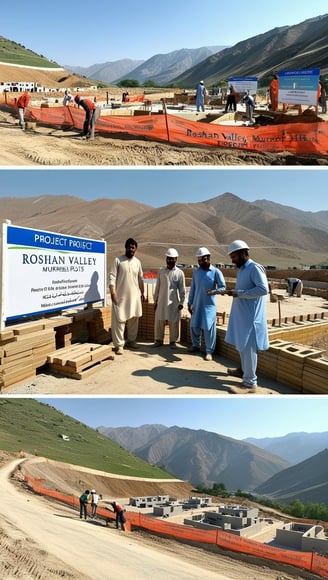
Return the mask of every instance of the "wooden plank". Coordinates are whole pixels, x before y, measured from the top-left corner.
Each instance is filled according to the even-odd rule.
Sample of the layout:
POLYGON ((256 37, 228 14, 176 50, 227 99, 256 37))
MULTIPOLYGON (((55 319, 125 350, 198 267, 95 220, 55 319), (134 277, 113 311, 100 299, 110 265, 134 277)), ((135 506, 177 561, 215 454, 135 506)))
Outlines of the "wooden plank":
POLYGON ((50 372, 59 374, 69 377, 67 378, 81 379, 87 376, 92 373, 96 370, 102 368, 107 365, 111 363, 114 358, 112 355, 110 358, 97 362, 93 363, 92 366, 88 365, 84 368, 81 368, 77 370, 72 367, 68 366, 63 366, 55 364, 50 364, 49 367, 50 372))

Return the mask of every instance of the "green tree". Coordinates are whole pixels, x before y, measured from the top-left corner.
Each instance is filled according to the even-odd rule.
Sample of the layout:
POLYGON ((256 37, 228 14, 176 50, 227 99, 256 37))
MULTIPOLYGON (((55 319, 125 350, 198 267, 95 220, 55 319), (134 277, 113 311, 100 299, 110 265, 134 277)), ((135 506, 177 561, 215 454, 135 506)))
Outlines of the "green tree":
POLYGON ((131 88, 139 87, 140 85, 138 80, 134 79, 124 79, 120 81, 119 81, 117 85, 118 87, 127 88, 131 88))

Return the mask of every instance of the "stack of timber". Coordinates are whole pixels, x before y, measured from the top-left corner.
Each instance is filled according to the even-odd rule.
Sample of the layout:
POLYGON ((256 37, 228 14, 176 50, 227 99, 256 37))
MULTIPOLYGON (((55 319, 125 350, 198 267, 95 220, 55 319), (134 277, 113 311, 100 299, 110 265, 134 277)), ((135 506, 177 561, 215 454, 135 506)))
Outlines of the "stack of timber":
POLYGON ((111 334, 110 330, 111 326, 111 307, 105 307, 94 310, 94 314, 93 318, 89 321, 87 325, 88 331, 88 340, 99 344, 103 344, 107 343, 111 341, 111 334))
POLYGON ((46 321, 35 321, 13 326, 6 329, 0 332, 0 389, 5 388, 24 380, 33 378, 36 373, 36 369, 46 364, 47 360, 47 354, 56 347, 56 335, 54 327, 46 321))
POLYGON ((73 379, 82 379, 101 367, 108 365, 114 358, 111 347, 107 345, 101 345, 93 343, 77 343, 68 347, 60 349, 48 354, 47 359, 49 369, 51 372, 60 374, 73 379))

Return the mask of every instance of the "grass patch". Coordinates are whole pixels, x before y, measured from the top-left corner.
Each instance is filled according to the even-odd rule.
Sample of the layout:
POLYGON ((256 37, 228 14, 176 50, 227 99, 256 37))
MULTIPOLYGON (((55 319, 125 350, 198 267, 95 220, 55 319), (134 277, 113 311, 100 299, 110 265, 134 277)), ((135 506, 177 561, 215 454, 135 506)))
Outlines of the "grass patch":
POLYGON ((0 37, 0 62, 1 62, 13 65, 22 65, 30 67, 53 68, 57 68, 61 66, 59 64, 49 60, 45 57, 25 48, 25 46, 9 40, 1 36, 0 37))
POLYGON ((73 464, 123 476, 168 479, 175 477, 155 466, 153 466, 124 449, 119 445, 97 431, 66 415, 49 405, 30 399, 24 398, 22 399, 0 399, 0 448, 5 451, 17 452, 22 449, 26 453, 44 457, 54 460, 73 464), (62 440, 61 434, 69 437, 69 441, 62 440))

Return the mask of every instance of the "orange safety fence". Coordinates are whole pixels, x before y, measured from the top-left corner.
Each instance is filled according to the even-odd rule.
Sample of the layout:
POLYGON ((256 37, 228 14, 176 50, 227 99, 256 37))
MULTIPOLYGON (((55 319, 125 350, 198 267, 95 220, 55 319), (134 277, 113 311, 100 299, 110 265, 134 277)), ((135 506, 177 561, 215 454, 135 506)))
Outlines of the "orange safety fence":
MULTIPOLYGON (((287 151, 294 154, 309 154, 328 155, 328 122, 320 121, 313 123, 290 123, 267 126, 245 127, 241 126, 212 124, 187 120, 167 113, 160 115, 143 115, 138 117, 114 116, 100 116, 96 123, 96 131, 101 135, 121 134, 168 142, 173 144, 231 148, 241 150, 277 153, 287 151)), ((45 125, 73 126, 78 129, 82 128, 85 115, 84 111, 73 106, 59 106, 57 107, 28 107, 27 111, 32 119, 45 125)), ((7 97, 3 103, 13 110, 16 106, 14 100, 7 97)))
POLYGON ((136 95, 130 96, 130 95, 125 97, 125 102, 144 102, 145 100, 145 96, 143 95, 136 95))
MULTIPOLYGON (((310 571, 328 580, 328 558, 312 552, 302 552, 278 548, 217 529, 212 530, 196 528, 189 526, 183 526, 131 511, 125 513, 126 519, 126 530, 130 531, 132 526, 144 529, 150 532, 173 537, 181 540, 213 545, 231 551, 250 555, 268 560, 290 565, 310 571)), ((26 475, 25 479, 34 492, 54 499, 78 509, 80 498, 45 488, 41 484, 44 480, 40 478, 32 478, 26 475)), ((108 509, 98 506, 97 515, 106 519, 115 519, 115 514, 108 509)))

